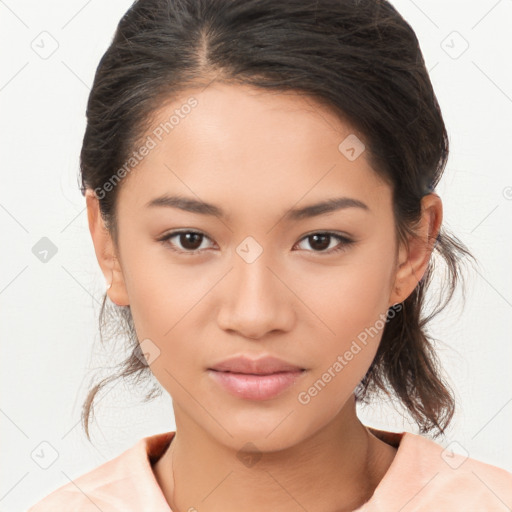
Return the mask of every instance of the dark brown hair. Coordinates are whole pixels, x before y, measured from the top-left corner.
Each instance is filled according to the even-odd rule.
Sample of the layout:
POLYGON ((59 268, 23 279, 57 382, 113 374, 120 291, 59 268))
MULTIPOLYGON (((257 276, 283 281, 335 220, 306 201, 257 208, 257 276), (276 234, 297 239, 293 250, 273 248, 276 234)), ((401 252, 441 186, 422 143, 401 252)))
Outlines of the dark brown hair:
MULTIPOLYGON (((448 136, 414 30, 387 1, 379 0, 161 0, 139 0, 134 3, 121 19, 111 43, 98 65, 87 106, 87 124, 80 157, 82 194, 87 187, 96 191, 103 219, 117 245, 116 200, 121 184, 108 188, 104 186, 124 164, 151 127, 153 113, 185 90, 209 85, 213 81, 235 84, 245 84, 277 92, 293 91, 326 105, 359 133, 366 146, 365 154, 375 171, 392 186, 397 239, 406 245, 421 214, 421 198, 436 188, 448 159, 448 136)), ((374 361, 356 391, 356 400, 366 403, 380 392, 397 397, 423 432, 443 433, 454 413, 455 400, 441 373, 432 338, 426 332, 426 324, 443 309, 452 297, 460 276, 460 257, 474 258, 464 244, 447 231, 443 224, 436 240, 426 273, 398 313, 387 321, 374 361), (424 316, 425 296, 439 256, 445 260, 447 280, 442 287, 444 297, 428 316, 424 316)), ((129 306, 109 305, 105 293, 100 314, 100 333, 103 342, 118 328, 125 341, 128 333, 128 355, 115 372, 90 389, 82 410, 82 422, 89 440, 89 424, 95 396, 105 385, 120 378, 147 379, 153 374, 142 360, 129 306), (111 323, 109 309, 123 322, 111 323)), ((146 401, 162 393, 157 383, 146 396, 146 401)))

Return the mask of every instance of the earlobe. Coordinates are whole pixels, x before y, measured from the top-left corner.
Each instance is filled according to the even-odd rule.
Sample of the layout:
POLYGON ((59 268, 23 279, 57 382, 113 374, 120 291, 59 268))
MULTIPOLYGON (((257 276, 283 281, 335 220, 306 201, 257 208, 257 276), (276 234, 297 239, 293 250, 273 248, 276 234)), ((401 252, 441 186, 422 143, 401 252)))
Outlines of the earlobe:
POLYGON ((106 282, 108 296, 116 305, 129 305, 128 296, 124 280, 122 269, 118 260, 112 238, 104 223, 99 207, 99 201, 92 189, 86 189, 86 200, 89 230, 92 238, 96 256, 106 282))
POLYGON ((416 236, 409 238, 409 247, 401 246, 399 252, 398 261, 393 290, 389 300, 391 304, 404 301, 414 290, 425 274, 441 226, 442 218, 442 202, 440 198, 437 194, 432 193, 422 197, 422 214, 419 222, 415 229, 416 236))

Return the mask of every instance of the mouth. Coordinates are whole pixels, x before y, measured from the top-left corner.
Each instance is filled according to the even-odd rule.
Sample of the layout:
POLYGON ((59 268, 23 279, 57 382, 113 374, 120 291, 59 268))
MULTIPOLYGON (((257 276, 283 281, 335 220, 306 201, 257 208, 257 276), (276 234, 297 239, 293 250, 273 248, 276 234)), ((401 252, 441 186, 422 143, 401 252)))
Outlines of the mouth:
POLYGON ((245 373, 222 370, 218 370, 209 368, 208 372, 212 379, 226 391, 235 396, 242 399, 257 401, 269 400, 282 394, 293 385, 306 373, 306 369, 301 369, 275 372, 269 373, 245 373))
POLYGON ((255 359, 248 355, 240 355, 229 358, 217 363, 208 369, 215 371, 237 373, 257 375, 268 375, 285 372, 296 372, 304 369, 299 366, 288 362, 288 361, 268 355, 255 359))
POLYGON ((290 370, 286 370, 270 372, 261 373, 249 372, 234 371, 226 370, 220 370, 212 368, 208 368, 209 371, 212 371, 224 373, 228 373, 240 375, 266 376, 271 375, 286 373, 298 373, 306 371, 305 369, 290 370))

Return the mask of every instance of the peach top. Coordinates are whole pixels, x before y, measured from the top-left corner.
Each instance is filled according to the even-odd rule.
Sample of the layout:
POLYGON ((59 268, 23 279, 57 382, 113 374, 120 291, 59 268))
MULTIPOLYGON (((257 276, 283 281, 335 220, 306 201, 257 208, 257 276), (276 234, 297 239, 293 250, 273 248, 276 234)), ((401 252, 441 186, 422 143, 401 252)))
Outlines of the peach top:
MULTIPOLYGON (((512 509, 512 473, 492 465, 454 453, 428 438, 408 432, 394 433, 366 427, 375 435, 385 442, 398 448, 392 463, 369 500, 359 508, 356 512, 416 512, 433 511, 437 512, 472 511, 508 511, 512 509)), ((142 438, 130 448, 114 458, 57 489, 31 507, 27 512, 59 512, 63 511, 84 512, 150 512, 172 512, 153 473, 152 466, 165 451, 174 436, 175 430, 142 438)))

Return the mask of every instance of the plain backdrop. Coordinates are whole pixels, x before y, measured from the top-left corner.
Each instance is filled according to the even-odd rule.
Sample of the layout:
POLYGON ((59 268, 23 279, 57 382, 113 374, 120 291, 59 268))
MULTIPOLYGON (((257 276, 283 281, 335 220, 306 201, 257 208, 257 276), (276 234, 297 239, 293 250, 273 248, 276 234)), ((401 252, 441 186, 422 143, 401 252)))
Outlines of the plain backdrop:
MULTIPOLYGON (((101 401, 91 444, 87 441, 79 423, 80 409, 94 364, 102 358, 98 340, 97 317, 104 284, 87 227, 85 201, 78 190, 78 159, 85 126, 85 106, 97 64, 110 42, 119 19, 132 3, 128 0, 6 1, 0 1, 0 35, 1 59, 0 92, 2 147, 0 194, 0 270, 1 404, 2 466, 0 482, 0 511, 24 510, 51 491, 131 447, 140 437, 175 429, 171 400, 167 394, 149 404, 141 405, 139 393, 119 382, 101 401), (37 244, 50 244, 55 249, 46 263, 37 258, 37 244)), ((444 223, 466 243, 480 262, 477 270, 469 270, 465 307, 457 294, 452 306, 436 319, 430 333, 444 341, 438 354, 457 396, 458 410, 448 435, 439 443, 472 457, 512 471, 512 345, 511 341, 512 297, 512 173, 511 169, 512 119, 512 1, 394 0, 394 4, 418 36, 450 137, 451 153, 445 174, 437 190, 444 203, 444 223)), ((415 427, 390 405, 360 409, 361 420, 380 429, 415 431, 415 427)), ((107 357, 107 365, 119 362, 107 357)))

